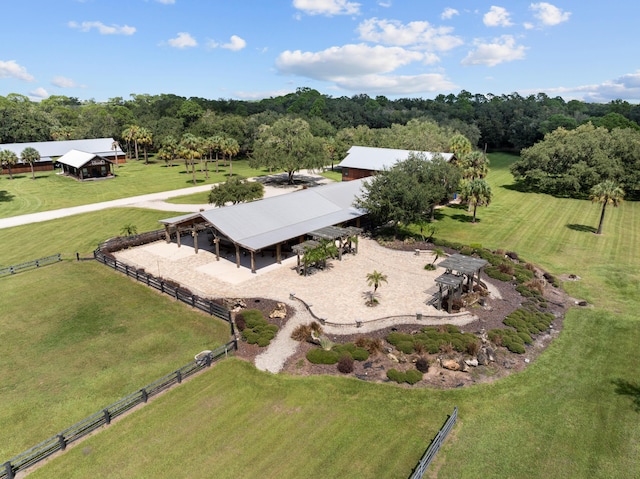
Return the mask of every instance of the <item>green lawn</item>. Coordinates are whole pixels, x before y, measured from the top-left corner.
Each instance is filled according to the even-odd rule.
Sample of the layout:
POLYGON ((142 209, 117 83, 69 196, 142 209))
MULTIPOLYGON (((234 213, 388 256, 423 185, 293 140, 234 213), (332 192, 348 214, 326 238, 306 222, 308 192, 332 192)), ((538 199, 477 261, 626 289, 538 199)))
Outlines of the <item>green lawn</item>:
POLYGON ((8 459, 189 362, 197 352, 219 346, 229 340, 230 330, 228 323, 197 312, 119 274, 96 262, 64 262, 0 279, 2 294, 2 313, 0 317, 0 342, 2 349, 0 356, 0 429, 3 433, 0 443, 0 459, 8 459))
MULTIPOLYGON (((131 160, 115 169, 116 178, 98 181, 79 182, 71 178, 58 175, 56 171, 37 173, 35 182, 29 173, 15 175, 12 181, 7 175, 0 176, 0 218, 56 209, 150 193, 172 190, 194 186, 191 173, 187 172, 184 163, 178 162, 172 167, 168 167, 162 162, 156 162, 153 158, 147 166, 141 161, 131 160)), ((196 180, 198 185, 217 183, 226 180, 230 167, 220 167, 219 172, 215 174, 215 166, 210 164, 210 176, 208 180, 197 166, 196 180)), ((267 170, 260 170, 249 168, 246 160, 236 160, 232 166, 234 176, 252 177, 268 174, 267 170)))
MULTIPOLYGON (((33 473, 33 477, 201 477, 292 478, 297 477, 406 478, 454 406, 459 406, 459 421, 426 477, 451 478, 628 478, 640 469, 640 429, 637 425, 640 411, 640 358, 635 352, 640 341, 640 248, 638 244, 640 204, 628 202, 607 212, 603 236, 593 235, 600 209, 588 202, 520 192, 513 188, 508 166, 514 157, 493 154, 489 180, 496 195, 492 205, 478 210, 479 223, 471 224, 465 208, 445 208, 439 211, 436 235, 450 240, 515 251, 554 274, 575 273, 582 280, 563 283, 573 297, 588 300, 594 306, 570 310, 560 336, 548 350, 523 372, 491 384, 445 391, 406 388, 335 377, 300 378, 262 373, 238 359, 227 360, 75 447, 33 473)), ((120 221, 112 218, 112 229, 120 228, 120 221)))

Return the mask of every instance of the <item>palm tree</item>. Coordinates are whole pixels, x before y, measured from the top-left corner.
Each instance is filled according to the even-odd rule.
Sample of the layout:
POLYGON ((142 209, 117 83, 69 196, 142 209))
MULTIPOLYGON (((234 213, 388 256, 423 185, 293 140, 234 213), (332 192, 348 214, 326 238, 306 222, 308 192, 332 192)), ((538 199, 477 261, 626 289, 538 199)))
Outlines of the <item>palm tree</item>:
POLYGON ((611 203, 615 207, 619 206, 623 200, 624 192, 613 180, 606 180, 596 185, 591 189, 590 198, 593 202, 602 203, 602 208, 598 228, 596 234, 601 234, 602 232, 606 206, 611 203))
POLYGON ((132 159, 130 146, 132 142, 134 145, 136 161, 139 159, 138 150, 138 139, 140 127, 137 125, 131 125, 122 132, 122 136, 127 142, 128 158, 132 159))
POLYGON ((235 139, 230 137, 225 137, 222 144, 223 157, 227 156, 229 159, 229 175, 227 176, 232 176, 232 158, 238 154, 240 149, 239 143, 235 139))
POLYGON ((212 151, 215 153, 216 169, 216 173, 220 172, 219 171, 219 155, 221 152, 222 145, 224 138, 218 134, 208 138, 208 142, 212 151))
POLYGON ((467 137, 461 134, 457 134, 452 136, 449 140, 449 151, 455 154, 457 158, 461 158, 466 155, 472 151, 472 147, 471 143, 467 137))
POLYGON ((369 286, 373 286, 374 290, 373 291, 374 295, 382 282, 388 283, 387 276, 380 272, 374 270, 373 272, 366 275, 367 282, 369 286))
MULTIPOLYGON (((148 164, 148 157, 147 153, 148 147, 152 146, 153 142, 153 136, 152 132, 148 129, 144 127, 139 127, 135 138, 136 144, 142 146, 144 154, 145 164, 148 164)), ((137 154, 137 145, 136 147, 136 156, 137 154)))
POLYGON ((116 166, 117 169, 119 165, 118 155, 117 151, 119 146, 117 141, 114 140, 112 143, 111 148, 114 152, 114 162, 116 166))
POLYGON ((435 266, 435 262, 441 257, 445 255, 445 253, 443 249, 439 248, 435 248, 433 251, 434 258, 431 264, 433 266, 435 266))
POLYGON ((21 153, 21 160, 30 164, 31 168, 32 175, 32 179, 35 180, 34 166, 35 162, 40 161, 40 156, 39 152, 35 149, 31 147, 26 147, 21 153))
POLYGON ((478 204, 487 206, 490 204, 492 197, 491 189, 488 183, 483 179, 473 179, 471 180, 465 180, 461 181, 461 196, 463 200, 468 201, 473 208, 473 216, 472 223, 476 223, 476 213, 478 204))
POLYGON ((17 155, 13 151, 9 150, 0 150, 0 164, 7 167, 10 179, 13 179, 11 167, 17 163, 18 159, 17 155))
POLYGON ((182 155, 187 162, 187 172, 190 164, 191 166, 194 186, 197 183, 196 178, 195 159, 200 157, 200 139, 194 135, 186 132, 183 136, 180 142, 180 150, 182 155))

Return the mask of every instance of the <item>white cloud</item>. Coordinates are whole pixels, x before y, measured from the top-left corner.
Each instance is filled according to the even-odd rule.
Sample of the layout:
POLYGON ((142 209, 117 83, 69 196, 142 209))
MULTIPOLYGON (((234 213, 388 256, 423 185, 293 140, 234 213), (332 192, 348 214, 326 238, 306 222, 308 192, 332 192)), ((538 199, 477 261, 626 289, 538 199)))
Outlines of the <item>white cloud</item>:
POLYGON ((171 4, 175 4, 175 0, 155 0, 159 3, 166 4, 168 5, 171 4))
POLYGON ((392 95, 400 95, 417 94, 426 92, 445 91, 453 90, 459 88, 440 74, 400 75, 381 75, 374 74, 351 78, 336 78, 334 81, 338 87, 356 92, 370 91, 377 94, 392 95))
POLYGON ((385 8, 389 8, 392 6, 392 2, 390 1, 379 1, 378 4, 381 7, 385 8))
POLYGON ((345 0, 293 0, 293 7, 310 15, 324 15, 328 16, 339 15, 352 15, 360 13, 360 3, 352 2, 345 0))
POLYGON ((114 25, 109 26, 97 21, 86 21, 79 24, 74 21, 70 21, 67 25, 71 28, 77 29, 83 32, 88 32, 93 29, 96 29, 101 35, 132 35, 136 32, 136 28, 125 25, 124 26, 114 25))
POLYGON ((497 6, 491 6, 490 11, 486 13, 483 17, 483 22, 486 26, 491 27, 496 27, 500 26, 505 27, 513 25, 510 19, 510 14, 505 8, 497 6))
POLYGON ((441 19, 445 20, 450 19, 457 15, 459 15, 459 11, 453 8, 447 7, 449 8, 445 8, 445 9, 441 15, 441 19))
POLYGON ((626 74, 614 79, 598 84, 573 87, 561 87, 546 89, 540 89, 537 91, 544 91, 553 94, 561 95, 565 98, 581 99, 588 102, 607 103, 613 100, 620 99, 635 103, 640 102, 640 69, 634 73, 626 74))
POLYGON ((234 51, 238 51, 244 49, 246 46, 246 41, 240 37, 236 35, 232 35, 229 42, 225 44, 221 45, 221 48, 228 49, 234 51))
POLYGON ((476 43, 476 48, 470 52, 461 62, 464 65, 480 65, 495 66, 501 63, 524 59, 526 47, 521 45, 517 45, 514 37, 510 35, 504 35, 496 39, 491 43, 476 43))
POLYGON ((37 98, 41 99, 46 98, 50 95, 49 94, 44 88, 40 87, 36 89, 29 92, 30 95, 37 98))
POLYGON ((52 79, 51 83, 55 86, 62 88, 84 88, 84 86, 79 84, 73 80, 65 77, 57 76, 52 79))
POLYGON ((435 27, 424 21, 416 21, 404 24, 398 21, 373 18, 363 21, 357 28, 361 39, 372 42, 400 46, 408 46, 413 45, 431 50, 442 51, 446 51, 461 45, 464 42, 458 37, 449 34, 454 30, 450 27, 435 27))
POLYGON ((36 80, 33 76, 28 73, 26 68, 16 63, 15 60, 10 60, 8 61, 0 61, 0 78, 14 78, 30 82, 36 80))
POLYGON ((534 13, 534 17, 538 19, 543 26, 554 26, 569 20, 571 12, 566 12, 551 4, 546 2, 542 2, 538 3, 531 3, 530 8, 534 13))
POLYGON ((176 38, 169 39, 168 44, 173 47, 182 49, 183 48, 196 47, 198 44, 195 38, 190 35, 189 33, 185 32, 179 32, 176 38))
POLYGON ((398 47, 370 46, 363 44, 350 44, 340 47, 334 47, 318 52, 286 51, 280 54, 276 60, 276 65, 280 73, 298 75, 321 80, 333 80, 337 78, 360 77, 364 75, 389 72, 410 63, 423 60, 425 57, 421 52, 411 51, 398 47))

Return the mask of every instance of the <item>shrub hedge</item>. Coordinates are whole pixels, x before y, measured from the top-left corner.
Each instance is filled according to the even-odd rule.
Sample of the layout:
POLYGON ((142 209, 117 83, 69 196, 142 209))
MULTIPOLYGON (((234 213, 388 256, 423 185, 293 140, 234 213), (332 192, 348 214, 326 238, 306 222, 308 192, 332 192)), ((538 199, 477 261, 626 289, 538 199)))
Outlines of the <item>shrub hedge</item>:
POLYGON ((413 385, 422 380, 423 373, 416 369, 412 369, 405 372, 399 371, 395 369, 391 369, 387 371, 387 378, 398 383, 407 383, 413 385))
POLYGON ((477 343, 477 337, 473 334, 460 332, 459 328, 453 325, 444 325, 440 327, 430 326, 422 328, 420 333, 416 334, 409 334, 394 332, 390 333, 386 338, 387 341, 400 351, 406 354, 425 351, 431 354, 438 353, 442 347, 450 344, 453 349, 459 352, 464 352, 468 350, 470 343, 477 343))
POLYGON ((347 343, 345 344, 336 344, 329 350, 325 350, 321 348, 315 348, 308 351, 306 357, 309 362, 316 364, 337 364, 341 357, 348 355, 352 360, 363 361, 369 358, 369 353, 367 349, 358 347, 352 343, 347 343))
POLYGON ((242 331, 242 337, 250 344, 256 344, 261 347, 266 347, 275 336, 278 330, 277 326, 267 322, 261 311, 253 309, 255 310, 244 310, 241 317, 244 321, 246 327, 242 331))

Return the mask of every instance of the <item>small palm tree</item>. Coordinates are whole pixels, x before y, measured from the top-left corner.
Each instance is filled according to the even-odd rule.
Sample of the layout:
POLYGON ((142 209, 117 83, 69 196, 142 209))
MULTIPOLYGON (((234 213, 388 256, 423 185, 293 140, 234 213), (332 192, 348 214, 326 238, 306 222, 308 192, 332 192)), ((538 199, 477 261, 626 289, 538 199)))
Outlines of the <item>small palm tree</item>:
POLYGON ((624 192, 613 180, 606 180, 594 186, 591 190, 590 199, 595 203, 602 203, 602 208, 598 228, 596 234, 601 234, 602 232, 606 206, 610 204, 616 207, 623 201, 624 192))
POLYGON ((17 163, 18 159, 17 155, 13 151, 9 150, 0 150, 0 164, 7 167, 10 179, 13 179, 11 167, 17 163))
POLYGON ((132 236, 137 234, 137 226, 131 223, 128 223, 123 226, 121 230, 121 234, 125 236, 132 236))
POLYGON ((374 295, 382 282, 388 283, 387 276, 380 272, 374 270, 373 272, 366 275, 367 282, 369 286, 373 286, 374 290, 373 291, 374 295))
POLYGON ((31 147, 26 147, 21 153, 21 160, 30 164, 31 168, 32 175, 32 179, 35 180, 34 166, 35 162, 40 161, 40 156, 39 152, 35 149, 31 147))
POLYGON ((435 266, 435 262, 441 257, 445 255, 445 251, 440 248, 435 248, 433 251, 434 258, 431 264, 433 265, 431 266, 435 266))

